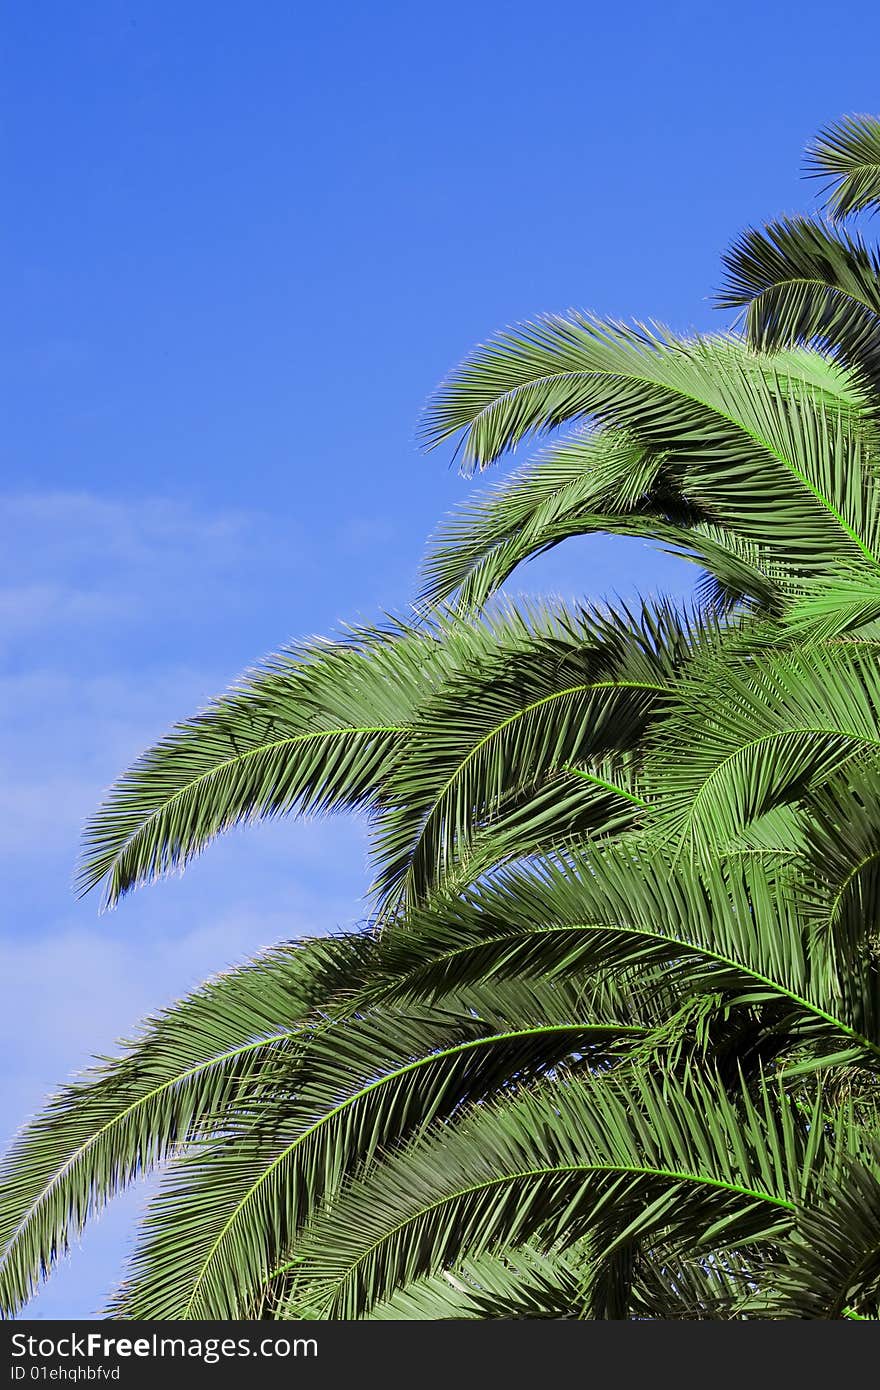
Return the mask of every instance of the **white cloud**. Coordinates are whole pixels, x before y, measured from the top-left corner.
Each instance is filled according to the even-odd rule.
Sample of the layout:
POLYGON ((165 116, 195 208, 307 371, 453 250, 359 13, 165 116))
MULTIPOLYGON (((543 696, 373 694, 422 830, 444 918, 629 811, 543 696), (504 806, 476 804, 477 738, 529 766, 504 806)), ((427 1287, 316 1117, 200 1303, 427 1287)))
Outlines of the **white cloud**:
POLYGON ((357 517, 347 520, 336 533, 336 544, 339 550, 348 555, 366 555, 378 549, 387 548, 394 540, 396 529, 391 519, 384 516, 376 517, 357 517))
POLYGON ((8 637, 17 632, 60 624, 82 624, 122 615, 126 608, 125 598, 119 593, 79 590, 57 584, 26 584, 0 589, 0 624, 8 637))
POLYGON ((66 556, 92 555, 97 547, 103 559, 154 557, 157 549, 169 544, 228 540, 242 534, 253 523, 254 515, 238 511, 206 516, 185 502, 160 497, 125 500, 82 492, 59 491, 51 493, 8 493, 0 496, 0 529, 13 540, 39 529, 47 542, 37 559, 40 566, 62 554, 66 556))
POLYGON ((236 567, 255 540, 253 519, 241 513, 203 519, 187 505, 149 498, 126 504, 85 494, 59 493, 42 495, 0 495, 0 536, 8 574, 17 578, 0 589, 0 625, 7 641, 23 633, 58 632, 65 628, 92 629, 101 624, 125 625, 180 602, 182 594, 194 598, 204 586, 236 567))

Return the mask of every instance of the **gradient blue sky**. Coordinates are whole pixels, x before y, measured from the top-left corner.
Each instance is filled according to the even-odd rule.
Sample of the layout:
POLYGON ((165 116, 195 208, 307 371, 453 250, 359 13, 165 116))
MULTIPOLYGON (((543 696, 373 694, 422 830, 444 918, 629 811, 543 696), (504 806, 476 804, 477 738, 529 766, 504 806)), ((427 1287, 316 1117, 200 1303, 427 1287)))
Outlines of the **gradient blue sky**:
MULTIPOLYGON (((877 5, 857 0, 835 13, 817 3, 540 3, 353 4, 45 0, 4 8, 3 427, 0 736, 4 917, 0 942, 0 1141, 8 1137, 53 1085, 200 978, 279 938, 355 921, 365 877, 362 828, 339 821, 254 828, 215 847, 185 877, 151 888, 101 918, 94 899, 76 904, 69 887, 81 821, 117 772, 150 741, 283 641, 406 605, 429 530, 467 487, 442 454, 418 455, 413 429, 426 392, 475 341, 512 320, 572 305, 701 329, 724 322, 710 307, 724 245, 749 222, 810 206, 811 189, 798 178, 801 148, 819 126, 845 112, 880 108, 877 5)), ((571 543, 522 573, 510 587, 573 595, 689 590, 691 570, 636 543, 571 543)), ((93 1314, 119 1275, 142 1193, 131 1193, 107 1213, 28 1311, 31 1317, 72 1317, 93 1314)))

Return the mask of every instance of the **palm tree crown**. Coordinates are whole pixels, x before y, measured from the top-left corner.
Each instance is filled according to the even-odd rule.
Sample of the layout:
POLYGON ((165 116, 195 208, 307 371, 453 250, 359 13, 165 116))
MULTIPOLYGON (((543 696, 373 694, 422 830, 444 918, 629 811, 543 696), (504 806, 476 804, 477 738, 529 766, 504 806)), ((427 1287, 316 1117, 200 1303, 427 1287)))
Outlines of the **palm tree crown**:
POLYGON ((453 513, 433 541, 411 619, 285 650, 151 750, 123 777, 88 827, 80 883, 113 901, 193 857, 226 828, 255 817, 359 809, 374 829, 370 921, 365 931, 282 944, 146 1022, 136 1042, 53 1099, 6 1156, 0 1205, 0 1307, 12 1315, 94 1212, 117 1191, 158 1164, 164 1175, 111 1313, 122 1318, 758 1318, 880 1316, 880 923, 880 258, 843 220, 880 205, 880 120, 857 117, 827 130, 811 148, 810 169, 825 180, 829 220, 792 218, 743 235, 727 256, 723 305, 745 310, 745 332, 690 338, 569 313, 507 330, 477 350, 436 393, 422 424, 429 448, 455 441, 464 468, 477 473, 545 435, 536 458, 453 513), (695 607, 516 604, 497 592, 520 563, 576 534, 640 535, 695 562, 701 573, 695 607))

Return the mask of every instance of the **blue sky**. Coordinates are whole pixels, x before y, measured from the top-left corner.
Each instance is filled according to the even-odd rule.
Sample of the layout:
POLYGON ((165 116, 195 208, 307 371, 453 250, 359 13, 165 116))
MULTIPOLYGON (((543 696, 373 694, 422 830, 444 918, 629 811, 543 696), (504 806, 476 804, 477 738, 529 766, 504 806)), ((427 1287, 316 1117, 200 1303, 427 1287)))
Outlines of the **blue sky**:
MULTIPOLYGON (((146 890, 106 917, 69 891, 80 824, 115 775, 147 744, 283 641, 406 606, 430 529, 468 487, 442 454, 419 455, 413 430, 426 393, 472 344, 507 322, 569 305, 700 329, 724 323, 710 306, 723 247, 748 223, 810 206, 811 190, 797 175, 804 141, 840 113, 878 109, 876 5, 854 0, 836 20, 819 4, 583 3, 306 4, 97 0, 8 7, 5 24, 3 447, 0 601, 0 797, 5 911, 0 942, 1 1143, 54 1086, 154 1010, 209 974, 280 938, 355 921, 365 877, 362 827, 339 820, 251 829, 216 846, 185 876, 146 890)), ((689 590, 692 571, 641 546, 600 540, 567 545, 516 577, 513 588, 575 595, 689 590)), ((90 1315, 119 1276, 142 1194, 132 1193, 106 1214, 28 1312, 31 1317, 90 1315)))

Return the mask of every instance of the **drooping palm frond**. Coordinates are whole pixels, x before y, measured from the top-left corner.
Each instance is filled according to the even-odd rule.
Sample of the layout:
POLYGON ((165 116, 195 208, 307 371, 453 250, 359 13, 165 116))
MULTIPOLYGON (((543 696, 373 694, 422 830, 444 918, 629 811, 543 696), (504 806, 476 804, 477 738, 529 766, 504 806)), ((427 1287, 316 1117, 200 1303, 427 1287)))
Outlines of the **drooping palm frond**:
POLYGON ((575 774, 583 784, 581 803, 598 834, 606 823, 618 828, 631 824, 634 810, 645 807, 629 756, 664 708, 665 695, 695 648, 718 642, 717 624, 684 618, 669 605, 647 606, 634 615, 625 610, 571 613, 557 636, 514 646, 501 642, 486 660, 438 690, 419 712, 417 736, 388 783, 387 806, 379 820, 374 841, 379 893, 385 901, 416 903, 435 890, 463 856, 477 828, 495 815, 508 816, 508 797, 562 772, 575 774))
POLYGON ((677 709, 663 725, 663 739, 654 764, 646 767, 646 784, 656 796, 663 787, 659 822, 682 845, 699 854, 719 854, 740 828, 782 803, 795 800, 829 780, 855 760, 876 760, 880 747, 880 687, 874 643, 831 643, 757 656, 742 661, 708 662, 701 670, 692 669, 676 688, 677 709), (700 723, 701 739, 693 739, 694 720, 700 723))
POLYGON ((746 231, 723 258, 727 280, 718 300, 721 307, 746 308, 746 328, 750 342, 761 352, 807 343, 815 343, 839 356, 842 361, 866 375, 874 387, 880 383, 880 263, 876 249, 867 246, 861 237, 830 228, 815 220, 799 217, 775 221, 761 230, 746 231))
MULTIPOLYGON (((764 1055, 786 1063, 786 1050, 806 1048, 816 1067, 847 1059, 875 1069, 880 1061, 880 1034, 862 1032, 876 1016, 877 973, 863 969, 866 939, 817 929, 820 896, 814 880, 801 880, 784 859, 774 868, 763 855, 745 856, 707 870, 668 861, 659 846, 635 840, 592 852, 571 851, 563 865, 547 863, 502 871, 491 880, 410 916, 406 931, 392 931, 380 942, 370 971, 380 997, 429 1000, 472 985, 529 977, 578 983, 599 976, 619 975, 634 1001, 658 987, 658 971, 668 992, 663 1006, 670 1015, 681 1001, 715 996, 718 1017, 760 1004, 764 1055)), ((826 912, 837 887, 829 882, 822 903, 826 912)), ((656 1019, 651 1026, 657 1039, 664 1031, 656 1019)))
POLYGON ((296 808, 305 812, 369 806, 406 737, 413 705, 431 678, 431 665, 440 647, 427 633, 356 631, 347 642, 322 642, 280 654, 200 715, 177 728, 126 772, 87 827, 80 882, 84 891, 107 879, 107 898, 112 903, 132 887, 188 862, 212 837, 246 819, 274 815, 296 808))
POLYGON ((661 464, 641 446, 614 429, 581 433, 549 451, 540 460, 516 471, 511 478, 463 502, 442 525, 425 567, 424 599, 432 603, 474 583, 479 571, 492 562, 512 569, 515 553, 524 558, 533 550, 546 547, 565 518, 598 511, 600 498, 609 511, 616 504, 629 513, 648 490, 661 464))
POLYGON ((744 1093, 734 1100, 708 1079, 657 1082, 644 1075, 615 1076, 553 1084, 471 1112, 459 1126, 431 1135, 370 1171, 314 1222, 302 1248, 295 1273, 325 1317, 360 1317, 406 1282, 444 1270, 464 1248, 475 1257, 538 1238, 564 1248, 610 1225, 616 1232, 602 1253, 634 1239, 648 1243, 657 1236, 705 1254, 745 1241, 771 1244, 790 1229, 799 1207, 808 1200, 820 1174, 831 1177, 848 1152, 858 1151, 860 1136, 841 1115, 833 1137, 815 1110, 806 1114, 780 1096, 757 1108, 744 1093))
POLYGON ((679 493, 707 519, 761 547, 773 547, 794 571, 823 572, 829 551, 876 570, 880 548, 874 469, 878 448, 874 429, 865 414, 865 393, 828 359, 802 349, 756 358, 735 338, 681 340, 572 315, 565 318, 548 316, 494 340, 462 365, 438 394, 426 417, 425 438, 432 445, 460 433, 467 461, 484 468, 528 436, 586 417, 617 428, 649 451, 663 455, 665 468, 674 472, 679 493))
POLYGON ((693 503, 682 497, 672 470, 663 468, 663 461, 612 428, 570 440, 459 507, 438 531, 424 567, 423 599, 428 602, 444 601, 456 593, 464 607, 481 607, 518 565, 571 537, 599 533, 642 537, 700 564, 733 593, 772 611, 780 606, 784 567, 749 541, 707 521, 693 503))
POLYGON ((765 444, 756 434, 747 401, 748 387, 758 391, 762 385, 811 394, 829 409, 859 407, 865 397, 838 369, 816 354, 793 351, 762 360, 746 353, 735 336, 681 339, 663 331, 601 320, 573 311, 566 315, 545 315, 496 336, 466 359, 436 392, 424 415, 422 434, 427 448, 461 436, 464 468, 484 469, 526 439, 591 416, 625 431, 636 444, 664 449, 698 438, 713 454, 765 444), (744 419, 738 415, 736 391, 741 382, 746 392, 744 419))
POLYGON ((833 218, 843 218, 864 210, 872 210, 880 201, 880 119, 871 115, 851 115, 826 127, 807 150, 807 171, 825 182, 826 203, 833 218))
POLYGON ((549 991, 536 982, 496 991, 494 1002, 481 1000, 479 990, 426 1010, 400 1007, 313 1028, 297 1070, 264 1068, 258 1093, 227 1120, 220 1139, 192 1150, 174 1169, 152 1203, 130 1277, 112 1305, 115 1315, 131 1318, 208 1318, 248 1316, 302 1227, 326 1203, 331 1205, 341 1182, 366 1170, 387 1147, 496 1093, 512 1075, 524 1081, 553 1071, 570 1057, 611 1057, 619 1040, 642 1035, 644 1028, 585 1011, 576 991, 563 985, 549 991))
POLYGON ((82 1230, 89 1217, 130 1182, 152 1170, 197 1137, 215 1133, 272 1057, 294 1070, 301 1047, 296 1028, 319 1001, 325 1005, 335 983, 351 983, 358 963, 370 952, 370 941, 327 939, 276 948, 254 962, 221 975, 145 1024, 142 1035, 116 1059, 106 1059, 83 1079, 63 1089, 19 1135, 0 1167, 0 1316, 12 1314, 82 1230))

